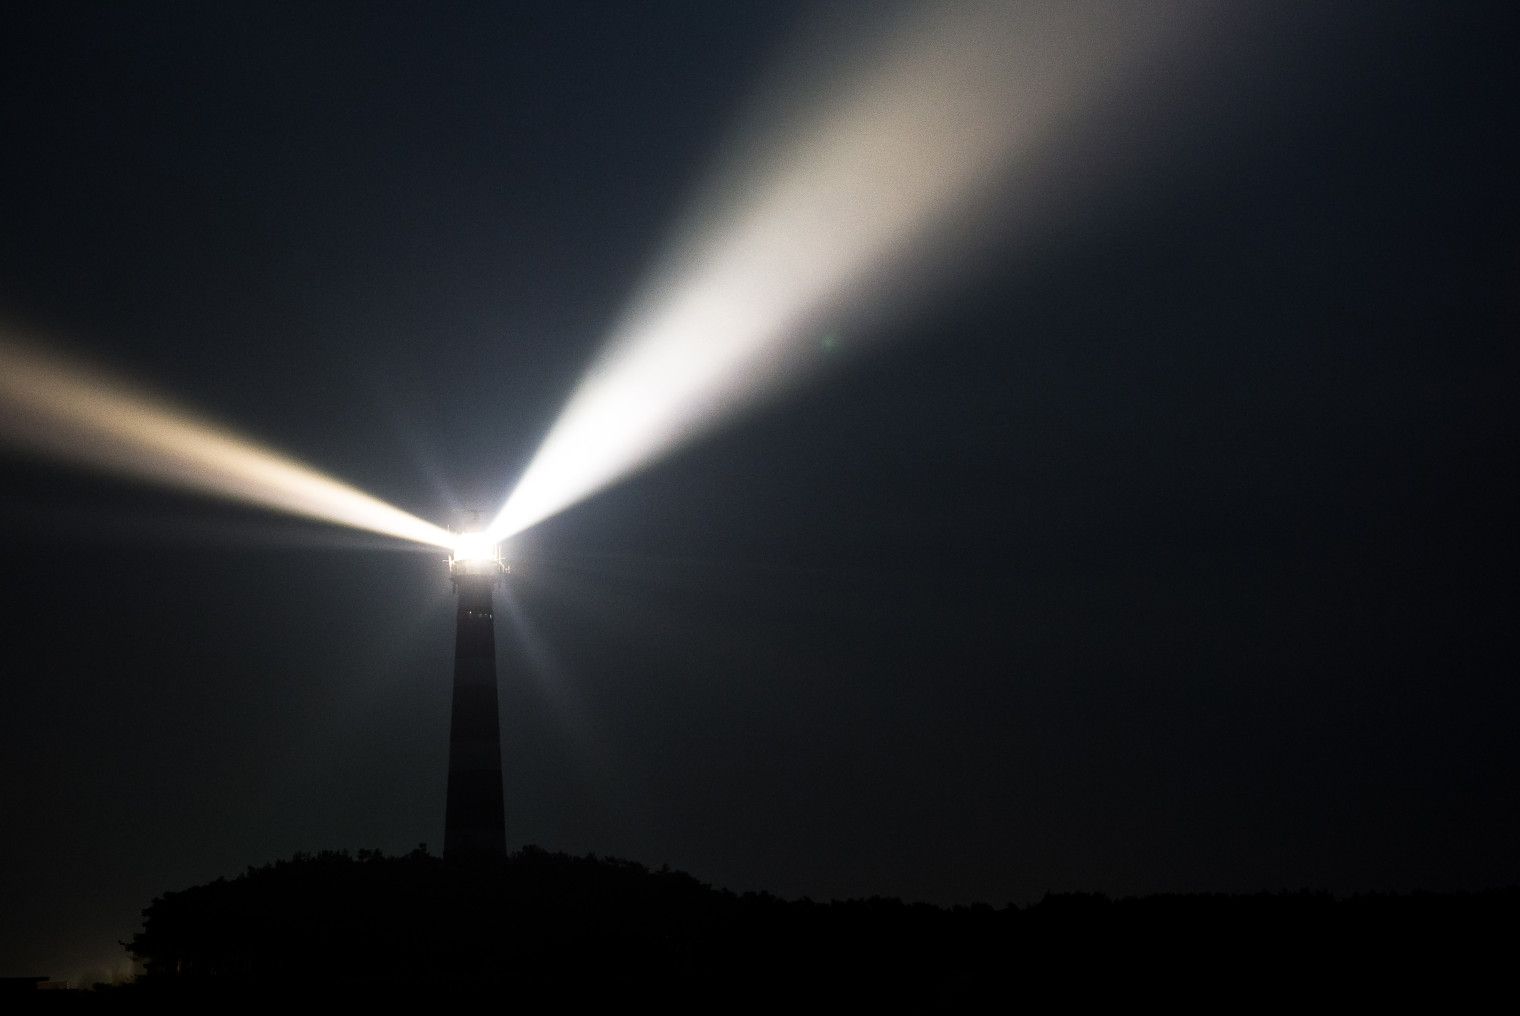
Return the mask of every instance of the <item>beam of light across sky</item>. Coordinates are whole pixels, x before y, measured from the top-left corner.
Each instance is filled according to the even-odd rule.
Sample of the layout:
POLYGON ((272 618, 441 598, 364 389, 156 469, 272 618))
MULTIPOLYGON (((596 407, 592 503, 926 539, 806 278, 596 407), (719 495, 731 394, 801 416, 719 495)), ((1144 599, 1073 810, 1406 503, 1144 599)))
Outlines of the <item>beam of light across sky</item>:
POLYGON ((781 67, 774 86, 756 101, 693 212, 561 412, 489 529, 494 538, 506 539, 622 479, 775 391, 815 362, 820 336, 946 279, 978 238, 955 235, 970 224, 981 234, 1017 225, 1021 183, 1057 172, 1064 145, 1085 111, 1132 84, 1135 74, 1167 58, 1210 11, 1179 4, 1028 4, 997 1, 988 3, 921 3, 842 50, 812 41, 811 52, 781 67))
POLYGON ((75 364, 67 363, 26 347, 0 340, 0 440, 64 459, 286 513, 431 546, 453 548, 457 536, 289 458, 75 364))

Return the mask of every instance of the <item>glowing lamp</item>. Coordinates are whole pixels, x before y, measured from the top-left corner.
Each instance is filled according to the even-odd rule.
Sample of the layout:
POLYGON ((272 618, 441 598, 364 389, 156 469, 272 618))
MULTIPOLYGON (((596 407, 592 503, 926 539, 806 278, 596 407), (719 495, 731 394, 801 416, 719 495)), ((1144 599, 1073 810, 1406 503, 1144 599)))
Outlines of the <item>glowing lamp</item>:
POLYGON ((501 559, 497 542, 485 533, 476 532, 457 535, 449 562, 450 575, 457 579, 463 576, 480 576, 495 577, 506 573, 509 569, 501 559))
POLYGON ((453 557, 461 561, 484 561, 496 559, 497 555, 496 544, 485 533, 477 533, 460 534, 455 545, 453 557))

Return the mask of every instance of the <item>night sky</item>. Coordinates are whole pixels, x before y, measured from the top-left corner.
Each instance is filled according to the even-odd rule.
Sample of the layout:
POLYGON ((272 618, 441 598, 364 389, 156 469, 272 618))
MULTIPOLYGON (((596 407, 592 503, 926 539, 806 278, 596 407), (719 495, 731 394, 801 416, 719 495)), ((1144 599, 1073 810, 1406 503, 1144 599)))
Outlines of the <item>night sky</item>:
MULTIPOLYGON (((513 576, 498 611, 508 843, 666 863, 720 886, 826 899, 878 894, 941 902, 1031 903, 1047 891, 1453 890, 1520 883, 1520 654, 1516 646, 1520 337, 1517 34, 1500 4, 1348 4, 1263 15, 1250 40, 1168 80, 1139 128, 1113 111, 1072 198, 1051 192, 1050 214, 967 238, 977 258, 906 311, 838 323, 817 342, 817 369, 793 391, 514 541, 513 576)), ((434 522, 497 507, 733 135, 750 97, 798 36, 839 15, 789 3, 555 4, 33 6, 0 19, 0 327, 109 368, 434 522)), ((0 973, 69 976, 125 964, 120 946, 153 896, 307 849, 442 847, 454 614, 442 554, 0 451, 0 973)))

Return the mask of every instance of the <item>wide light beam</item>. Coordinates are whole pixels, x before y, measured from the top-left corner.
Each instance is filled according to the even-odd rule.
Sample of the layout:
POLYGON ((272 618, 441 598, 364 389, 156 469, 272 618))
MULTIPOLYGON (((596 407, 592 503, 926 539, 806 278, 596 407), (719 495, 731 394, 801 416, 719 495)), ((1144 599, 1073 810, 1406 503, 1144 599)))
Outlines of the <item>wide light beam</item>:
POLYGON ((504 539, 584 499, 735 415, 818 361, 819 338, 854 315, 883 309, 953 271, 954 261, 993 228, 1017 217, 1035 176, 1047 180, 1084 110, 1122 85, 1137 66, 1150 64, 1208 10, 1174 3, 1111 4, 925 3, 855 46, 853 57, 816 42, 751 114, 687 225, 571 397, 489 530, 504 539))

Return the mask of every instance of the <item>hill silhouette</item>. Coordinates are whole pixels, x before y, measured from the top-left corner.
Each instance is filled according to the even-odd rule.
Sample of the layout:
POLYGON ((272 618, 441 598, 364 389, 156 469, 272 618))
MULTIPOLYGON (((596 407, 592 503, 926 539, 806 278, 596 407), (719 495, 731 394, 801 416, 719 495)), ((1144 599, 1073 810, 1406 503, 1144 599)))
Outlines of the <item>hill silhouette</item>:
POLYGON ((1466 984, 1507 969, 1514 952, 1520 889, 1465 895, 1370 895, 1343 899, 1308 891, 1247 896, 1169 895, 1114 900, 1100 894, 1049 895, 1030 907, 976 905, 946 908, 879 898, 824 903, 715 889, 682 872, 596 856, 574 857, 529 846, 495 864, 444 863, 421 848, 401 857, 372 852, 303 854, 154 899, 127 948, 145 970, 131 990, 168 992, 486 990, 517 999, 645 996, 716 1003, 773 1003, 802 1000, 928 1006, 1058 991, 1070 999, 1174 984, 1272 987, 1380 977, 1387 984, 1438 986, 1457 971, 1466 984))

